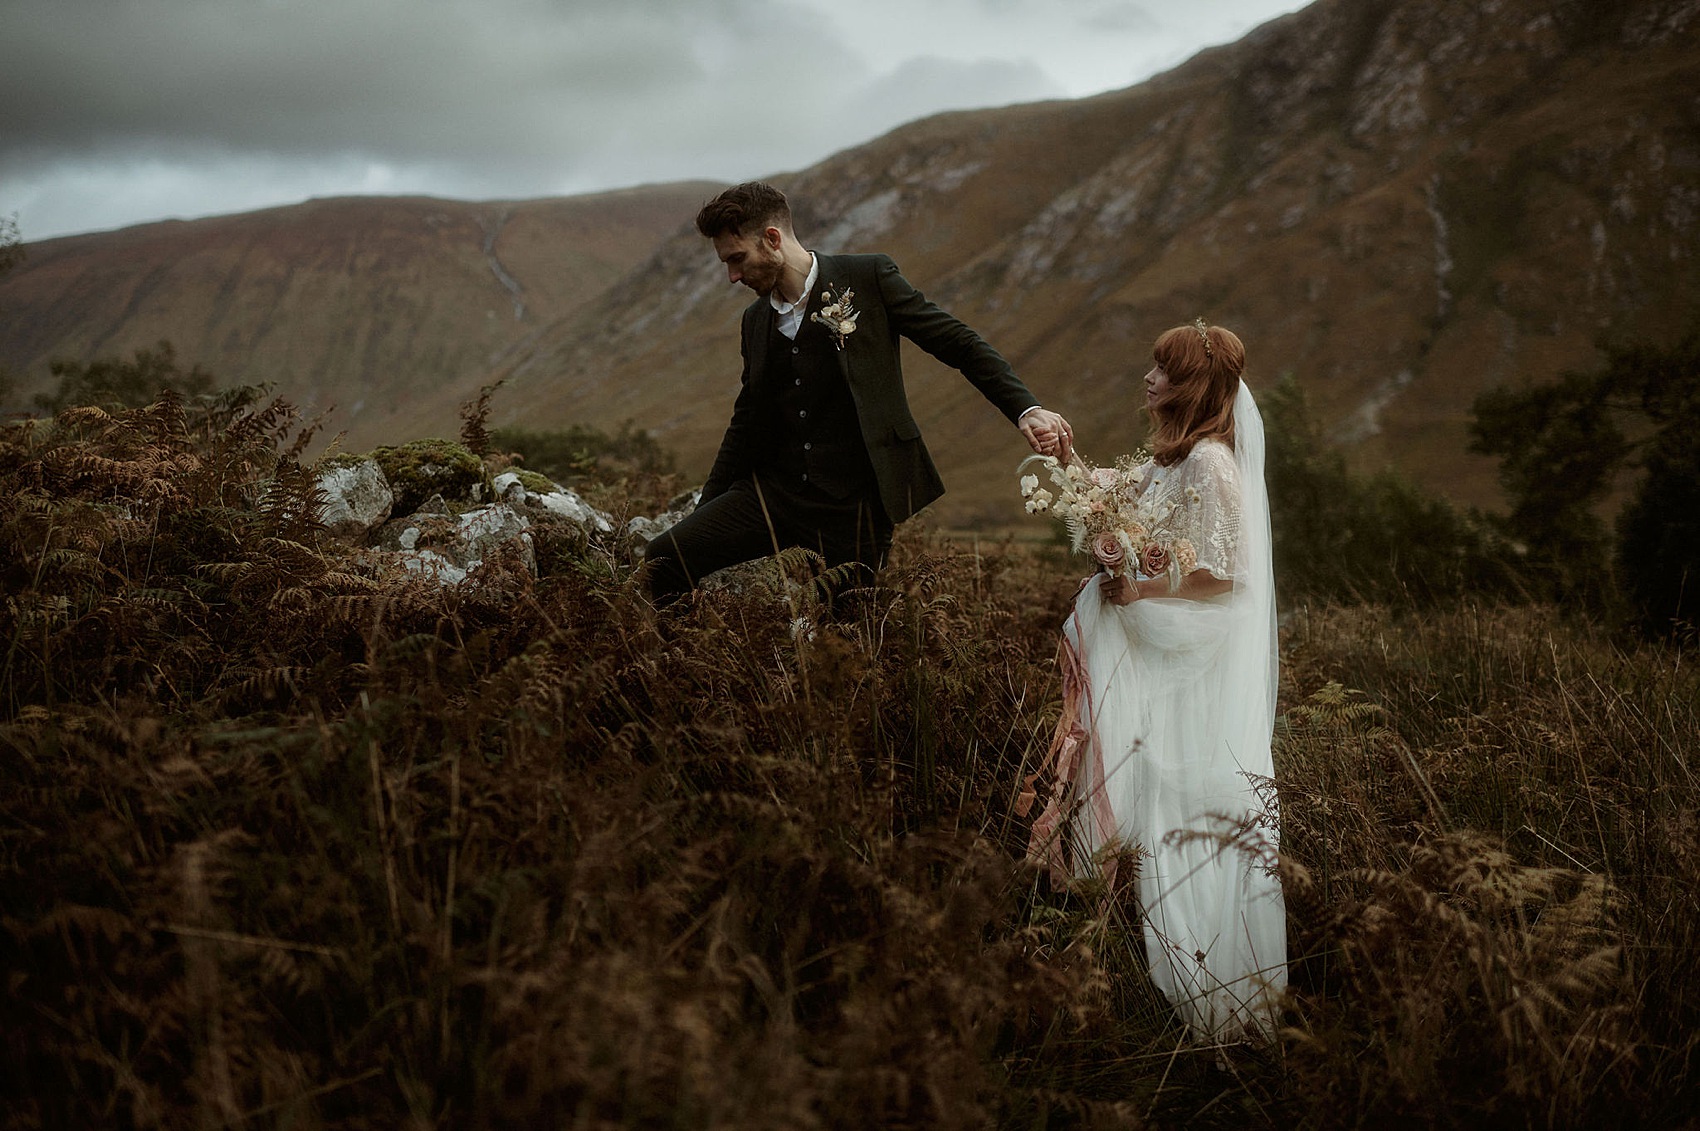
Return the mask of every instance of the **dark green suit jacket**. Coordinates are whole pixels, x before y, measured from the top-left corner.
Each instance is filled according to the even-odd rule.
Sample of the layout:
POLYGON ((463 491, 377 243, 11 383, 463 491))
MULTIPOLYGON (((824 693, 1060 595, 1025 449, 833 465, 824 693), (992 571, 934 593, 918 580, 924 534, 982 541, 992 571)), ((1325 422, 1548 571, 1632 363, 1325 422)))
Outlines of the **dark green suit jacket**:
MULTIPOLYGON (((850 287, 859 316, 856 330, 833 355, 854 399, 862 438, 877 479, 880 498, 892 523, 903 521, 944 493, 943 484, 908 405, 900 363, 900 338, 905 338, 961 373, 1013 423, 1038 402, 1002 356, 969 327, 929 301, 904 278, 890 257, 882 254, 831 256, 817 254, 819 272, 806 306, 809 318, 822 308, 821 291, 838 295, 850 287)), ((742 384, 729 424, 701 497, 706 502, 764 467, 769 449, 777 436, 775 391, 765 387, 766 354, 777 312, 764 295, 746 308, 741 323, 742 384)))

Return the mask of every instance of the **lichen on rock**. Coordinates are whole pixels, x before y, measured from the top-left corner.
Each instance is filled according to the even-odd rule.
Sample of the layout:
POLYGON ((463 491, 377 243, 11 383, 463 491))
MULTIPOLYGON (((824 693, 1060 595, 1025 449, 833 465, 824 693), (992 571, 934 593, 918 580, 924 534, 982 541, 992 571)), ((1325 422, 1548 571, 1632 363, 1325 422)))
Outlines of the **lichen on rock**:
POLYGON ((490 484, 495 498, 529 509, 536 516, 547 514, 567 520, 583 528, 587 534, 606 534, 614 530, 610 516, 594 508, 575 492, 558 484, 537 473, 521 469, 511 469, 494 476, 490 484))
POLYGON ((504 502, 479 506, 457 514, 416 513, 383 524, 373 539, 371 552, 375 560, 390 562, 448 586, 460 584, 501 547, 513 547, 526 569, 535 573, 537 566, 529 519, 504 502))

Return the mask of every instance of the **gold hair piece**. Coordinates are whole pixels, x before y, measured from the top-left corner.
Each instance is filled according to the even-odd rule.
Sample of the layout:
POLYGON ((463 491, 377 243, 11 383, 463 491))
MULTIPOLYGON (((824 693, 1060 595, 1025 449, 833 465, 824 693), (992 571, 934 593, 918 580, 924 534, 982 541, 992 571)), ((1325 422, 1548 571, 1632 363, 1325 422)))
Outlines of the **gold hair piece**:
POLYGON ((1213 350, 1209 336, 1207 325, 1203 317, 1195 318, 1192 326, 1200 335, 1207 358, 1213 361, 1213 350))

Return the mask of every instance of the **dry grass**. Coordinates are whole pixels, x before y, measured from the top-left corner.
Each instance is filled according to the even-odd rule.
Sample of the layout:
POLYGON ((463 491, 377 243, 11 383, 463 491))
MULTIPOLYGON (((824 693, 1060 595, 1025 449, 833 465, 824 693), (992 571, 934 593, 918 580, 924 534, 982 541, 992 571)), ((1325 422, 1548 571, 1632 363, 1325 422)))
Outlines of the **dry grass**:
POLYGON ((1018 858, 1027 833, 1010 806, 1055 717, 1054 633, 1071 594, 1071 568, 1040 548, 959 546, 907 530, 881 584, 822 609, 798 557, 746 592, 717 591, 659 619, 638 596, 619 556, 593 545, 539 580, 501 561, 461 595, 382 575, 299 522, 305 484, 282 446, 288 411, 203 413, 170 406, 0 436, 0 553, 8 650, 0 676, 0 888, 7 981, 0 999, 2 1126, 627 1127, 1653 1126, 1678 1124, 1693 1105, 1700 913, 1689 889, 1700 848, 1692 775, 1697 685, 1688 656, 1616 643, 1536 609, 1467 608, 1417 617, 1376 608, 1297 610, 1289 623, 1280 746, 1295 987, 1289 1030, 1269 1049, 1191 1049, 1144 978, 1127 906, 1053 894, 1018 858))

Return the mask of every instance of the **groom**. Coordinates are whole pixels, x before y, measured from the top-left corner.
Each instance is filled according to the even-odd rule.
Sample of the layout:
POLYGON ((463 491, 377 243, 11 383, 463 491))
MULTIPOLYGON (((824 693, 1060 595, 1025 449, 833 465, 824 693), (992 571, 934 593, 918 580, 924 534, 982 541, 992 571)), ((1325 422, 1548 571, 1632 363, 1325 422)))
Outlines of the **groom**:
POLYGON ((884 254, 827 256, 810 252, 797 241, 786 196, 770 185, 753 181, 730 188, 704 205, 695 221, 735 283, 742 283, 758 295, 741 317, 742 387, 696 511, 650 543, 645 552, 650 590, 657 602, 673 599, 714 570, 799 545, 819 551, 829 566, 853 561, 878 569, 890 545, 893 527, 941 495, 944 488, 908 406, 899 359, 900 336, 958 370, 1023 433, 1035 452, 1068 458, 1073 432, 1062 416, 1041 407, 1001 355, 968 327, 924 298, 884 254))

